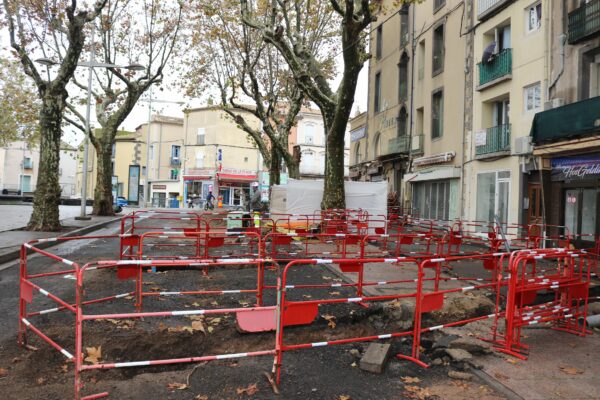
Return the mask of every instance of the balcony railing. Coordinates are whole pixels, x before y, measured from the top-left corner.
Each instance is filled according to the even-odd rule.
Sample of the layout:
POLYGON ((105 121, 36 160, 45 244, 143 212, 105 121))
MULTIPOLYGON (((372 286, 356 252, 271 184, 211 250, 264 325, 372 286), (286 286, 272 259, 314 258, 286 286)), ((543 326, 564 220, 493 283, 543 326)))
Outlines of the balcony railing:
POLYGON ((508 48, 503 50, 486 63, 479 63, 479 86, 482 86, 503 77, 509 77, 512 73, 512 49, 508 48))
POLYGON ((513 1, 511 0, 478 0, 478 11, 477 15, 480 20, 492 14, 504 5, 513 1))
POLYGON ((23 168, 26 169, 33 169, 33 161, 30 159, 26 159, 24 160, 23 161, 23 168))
POLYGON ((600 0, 593 0, 568 13, 568 42, 572 44, 576 43, 595 34, 600 32, 600 0))
POLYGON ((511 124, 505 124, 487 128, 485 136, 485 144, 480 145, 476 145, 475 152, 477 156, 493 153, 510 151, 511 139, 510 130, 511 132, 511 124))
POLYGON ((179 158, 171 157, 170 161, 170 165, 173 166, 181 166, 181 160, 179 158))
POLYGON ((404 153, 408 153, 410 148, 409 136, 401 136, 390 139, 388 142, 388 146, 386 154, 404 153))

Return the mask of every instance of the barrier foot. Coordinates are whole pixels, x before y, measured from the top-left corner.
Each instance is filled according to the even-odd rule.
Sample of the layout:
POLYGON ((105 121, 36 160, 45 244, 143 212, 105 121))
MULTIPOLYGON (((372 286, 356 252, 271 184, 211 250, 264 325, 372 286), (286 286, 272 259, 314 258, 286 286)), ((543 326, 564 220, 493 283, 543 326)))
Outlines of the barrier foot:
POLYGON ((81 400, 93 400, 108 397, 110 393, 106 392, 102 392, 102 393, 95 394, 83 397, 81 397, 81 400))
POLYGON ((514 357, 524 361, 528 359, 528 356, 526 355, 521 354, 515 351, 504 348, 494 347, 494 349, 498 351, 514 357))
POLYGON ((355 303, 362 307, 364 308, 368 308, 370 307, 369 304, 362 302, 359 302, 355 303))
POLYGON ((414 358, 414 357, 401 354, 396 354, 396 358, 405 360, 410 361, 426 369, 429 368, 429 365, 418 359, 414 358))

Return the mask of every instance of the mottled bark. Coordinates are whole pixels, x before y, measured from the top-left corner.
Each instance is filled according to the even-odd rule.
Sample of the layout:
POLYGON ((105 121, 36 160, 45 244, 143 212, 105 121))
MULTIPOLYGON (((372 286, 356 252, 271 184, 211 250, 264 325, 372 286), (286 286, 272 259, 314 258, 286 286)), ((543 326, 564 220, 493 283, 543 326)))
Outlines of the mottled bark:
POLYGON ((269 172, 270 180, 270 185, 280 185, 280 174, 281 156, 276 148, 272 148, 271 155, 271 160, 269 172))
POLYGON ((61 128, 62 116, 64 109, 64 101, 68 94, 63 90, 62 97, 48 96, 43 99, 40 115, 40 154, 38 174, 33 203, 33 211, 27 226, 28 230, 45 231, 56 231, 61 229, 59 214, 59 208, 61 193, 59 178, 60 144, 62 132, 61 128))
POLYGON ((97 156, 97 175, 96 186, 94 192, 94 199, 93 214, 100 216, 110 216, 114 215, 112 189, 112 177, 113 173, 112 162, 112 140, 107 143, 98 141, 95 145, 97 156))

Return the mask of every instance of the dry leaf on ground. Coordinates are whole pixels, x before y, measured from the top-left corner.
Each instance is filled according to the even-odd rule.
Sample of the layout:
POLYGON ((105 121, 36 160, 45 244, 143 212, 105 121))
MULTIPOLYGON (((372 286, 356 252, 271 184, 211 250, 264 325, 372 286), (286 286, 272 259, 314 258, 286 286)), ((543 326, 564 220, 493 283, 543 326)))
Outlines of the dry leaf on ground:
POLYGON ((96 347, 86 347, 87 357, 83 360, 94 364, 98 364, 100 359, 102 358, 101 347, 101 346, 96 347))
POLYGON ((509 377, 501 373, 497 372, 493 374, 495 375, 494 376, 498 379, 502 379, 506 380, 510 378, 509 377))
POLYGON ((573 367, 566 366, 562 366, 561 365, 560 370, 567 374, 572 375, 577 375, 582 374, 586 371, 573 367))
POLYGON ((202 333, 206 334, 206 330, 205 330, 203 322, 198 320, 199 321, 193 321, 191 325, 192 330, 197 331, 201 331, 202 333))
POLYGON ((198 395, 193 399, 198 400, 207 400, 209 399, 208 396, 204 395, 198 395))
POLYGON ((413 377, 405 376, 406 377, 401 377, 401 380, 405 383, 419 383, 420 381, 421 380, 417 377, 413 377))
POLYGON ((47 379, 42 377, 40 377, 36 379, 36 383, 39 385, 42 385, 46 383, 47 379))
POLYGON ((168 383, 167 385, 168 389, 173 390, 184 390, 188 388, 189 387, 187 384, 183 383, 172 382, 174 383, 168 383))
POLYGON ((0 377, 4 377, 4 376, 8 375, 8 371, 4 368, 0 368, 0 377))
POLYGON ((336 325, 335 321, 336 317, 332 315, 325 314, 320 316, 329 322, 328 323, 329 328, 333 329, 337 326, 336 325))
POLYGON ((341 395, 336 399, 339 400, 351 400, 351 397, 347 395, 341 395))
POLYGON ((505 358, 505 362, 506 361, 512 364, 516 364, 518 363, 518 359, 512 358, 505 358))
POLYGON ((237 388, 236 391, 238 395, 244 394, 244 393, 250 396, 254 394, 259 390, 257 386, 257 383, 254 383, 245 388, 237 388))

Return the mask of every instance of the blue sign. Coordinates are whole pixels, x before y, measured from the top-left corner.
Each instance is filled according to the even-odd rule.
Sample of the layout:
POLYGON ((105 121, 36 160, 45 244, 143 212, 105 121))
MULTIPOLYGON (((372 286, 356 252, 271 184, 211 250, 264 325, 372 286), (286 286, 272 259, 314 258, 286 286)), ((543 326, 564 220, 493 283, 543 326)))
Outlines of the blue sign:
POLYGON ((551 176, 553 181, 594 179, 600 177, 600 154, 597 153, 589 155, 576 157, 564 157, 552 159, 551 163, 552 171, 551 176))
POLYGON ((364 137, 365 137, 366 131, 366 127, 361 127, 359 128, 354 130, 350 132, 350 138, 351 142, 354 142, 359 140, 364 137))

